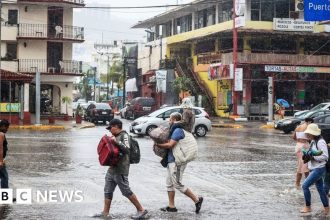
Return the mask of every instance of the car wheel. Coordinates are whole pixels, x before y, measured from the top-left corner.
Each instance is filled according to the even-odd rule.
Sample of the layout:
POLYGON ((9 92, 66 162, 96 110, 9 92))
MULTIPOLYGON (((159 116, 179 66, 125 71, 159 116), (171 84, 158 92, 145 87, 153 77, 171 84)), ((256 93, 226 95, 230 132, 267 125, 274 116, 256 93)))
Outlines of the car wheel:
POLYGON ((195 134, 199 137, 203 137, 205 136, 207 132, 207 128, 203 125, 198 125, 195 129, 195 134))
POLYGON ((157 126, 151 125, 152 126, 148 126, 146 130, 146 133, 149 137, 150 132, 154 129, 158 127, 157 126))
POLYGON ((293 130, 289 129, 285 129, 282 131, 286 134, 288 134, 293 130))

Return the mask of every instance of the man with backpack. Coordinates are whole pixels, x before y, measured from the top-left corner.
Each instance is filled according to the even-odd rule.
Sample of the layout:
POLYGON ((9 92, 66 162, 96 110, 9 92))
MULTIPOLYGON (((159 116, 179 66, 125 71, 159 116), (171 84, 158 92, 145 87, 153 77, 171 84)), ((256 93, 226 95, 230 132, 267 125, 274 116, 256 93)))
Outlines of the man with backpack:
POLYGON ((144 217, 148 214, 147 210, 143 208, 135 194, 131 190, 129 186, 128 176, 129 172, 130 164, 130 137, 125 130, 122 129, 122 122, 118 119, 114 119, 110 121, 109 125, 106 129, 110 131, 112 135, 112 140, 115 145, 119 148, 120 152, 120 158, 118 162, 115 166, 110 166, 107 172, 105 179, 104 196, 105 196, 104 203, 104 207, 103 212, 94 216, 95 217, 109 217, 110 208, 113 196, 114 191, 117 184, 123 196, 127 197, 132 203, 136 207, 137 211, 136 215, 132 216, 132 219, 140 219, 144 217))

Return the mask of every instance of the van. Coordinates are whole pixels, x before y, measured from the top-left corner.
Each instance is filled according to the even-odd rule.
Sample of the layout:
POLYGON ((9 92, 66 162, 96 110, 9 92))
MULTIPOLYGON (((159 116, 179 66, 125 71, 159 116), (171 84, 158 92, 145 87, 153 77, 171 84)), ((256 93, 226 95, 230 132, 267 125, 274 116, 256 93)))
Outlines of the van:
POLYGON ((128 104, 126 112, 126 117, 135 119, 142 116, 147 115, 152 112, 156 110, 156 103, 154 98, 148 97, 138 97, 133 99, 128 103, 128 104))

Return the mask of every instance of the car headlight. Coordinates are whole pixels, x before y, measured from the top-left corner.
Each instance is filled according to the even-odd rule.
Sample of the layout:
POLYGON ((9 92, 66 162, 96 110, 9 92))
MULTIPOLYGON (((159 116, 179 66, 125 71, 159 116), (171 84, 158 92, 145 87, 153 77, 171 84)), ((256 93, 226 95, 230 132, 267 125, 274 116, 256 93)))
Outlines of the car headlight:
POLYGON ((148 122, 149 121, 138 121, 140 122, 136 122, 136 125, 144 124, 148 122))

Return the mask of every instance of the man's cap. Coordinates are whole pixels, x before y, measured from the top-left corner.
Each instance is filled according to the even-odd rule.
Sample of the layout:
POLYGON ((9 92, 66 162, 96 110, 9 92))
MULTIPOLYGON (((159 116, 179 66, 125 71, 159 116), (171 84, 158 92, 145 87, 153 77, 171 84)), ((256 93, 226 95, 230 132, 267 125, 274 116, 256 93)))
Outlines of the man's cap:
POLYGON ((122 125, 122 121, 118 119, 112 119, 109 124, 109 126, 105 129, 110 130, 111 128, 112 127, 116 125, 122 125))

